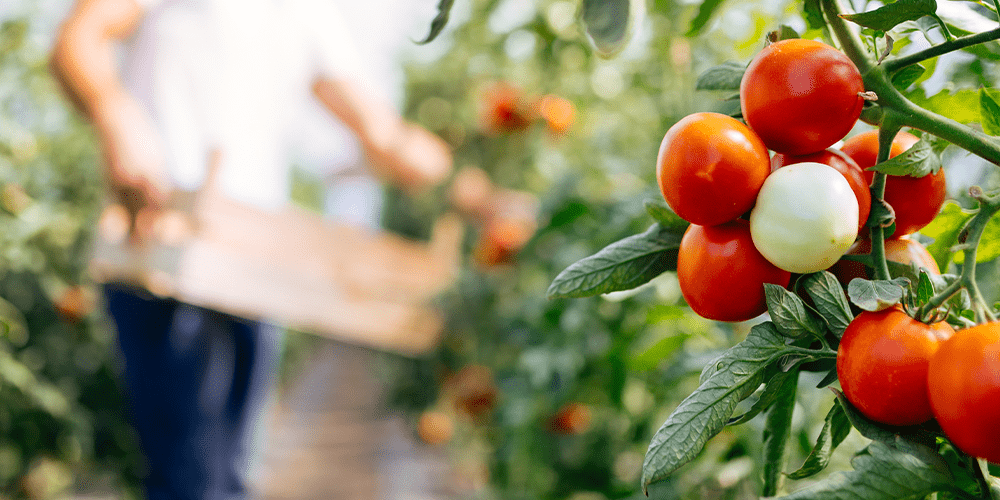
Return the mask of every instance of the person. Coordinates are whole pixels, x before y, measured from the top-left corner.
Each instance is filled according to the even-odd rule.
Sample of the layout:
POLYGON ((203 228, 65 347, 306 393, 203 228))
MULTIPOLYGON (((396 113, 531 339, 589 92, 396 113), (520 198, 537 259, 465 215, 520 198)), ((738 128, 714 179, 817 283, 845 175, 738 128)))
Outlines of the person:
MULTIPOLYGON (((288 127, 295 101, 311 94, 356 136, 374 173, 382 180, 415 192, 445 181, 453 164, 445 141, 417 125, 408 122, 369 85, 343 19, 331 2, 320 0, 77 0, 60 26, 51 55, 52 71, 78 109, 93 123, 99 141, 110 199, 123 203, 134 217, 138 243, 148 236, 143 231, 176 191, 196 191, 209 178, 225 196, 260 208, 277 209, 288 203, 289 163, 285 158, 288 127)), ((242 498, 249 494, 251 466, 261 450, 253 438, 265 411, 280 350, 280 330, 275 326, 172 300, 129 286, 109 284, 105 286, 105 302, 117 330, 130 415, 148 465, 143 487, 149 500, 242 498)))

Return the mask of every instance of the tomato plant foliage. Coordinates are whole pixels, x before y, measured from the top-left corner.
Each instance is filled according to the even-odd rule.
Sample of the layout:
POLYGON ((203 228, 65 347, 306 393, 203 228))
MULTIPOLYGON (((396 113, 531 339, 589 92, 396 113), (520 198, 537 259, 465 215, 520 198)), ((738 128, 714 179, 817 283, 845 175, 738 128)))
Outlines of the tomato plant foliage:
MULTIPOLYGON (((1000 163, 1000 142, 985 134, 996 134, 999 110, 993 89, 980 89, 978 102, 940 106, 924 90, 928 76, 924 66, 951 52, 964 51, 990 61, 1000 29, 972 33, 938 15, 938 5, 932 0, 902 0, 865 12, 851 12, 834 0, 808 1, 800 9, 814 39, 828 33, 828 39, 859 71, 868 102, 860 118, 874 129, 869 134, 871 162, 864 160, 873 206, 860 235, 872 250, 853 257, 873 269, 873 279, 856 278, 845 287, 825 270, 798 276, 788 287, 765 283, 768 312, 745 337, 704 369, 698 387, 674 409, 652 438, 643 464, 642 487, 666 480, 700 453, 711 439, 728 426, 742 424, 764 412, 761 463, 763 496, 792 492, 785 498, 920 498, 940 491, 944 497, 995 498, 995 484, 982 458, 992 457, 979 443, 992 438, 940 427, 935 420, 925 423, 929 410, 920 415, 892 417, 906 426, 888 425, 868 420, 838 390, 814 446, 800 467, 786 476, 792 481, 812 476, 826 468, 832 455, 854 428, 871 441, 852 461, 853 470, 837 472, 800 489, 784 484, 791 410, 796 400, 801 372, 817 371, 825 374, 818 386, 835 383, 837 375, 829 361, 856 314, 894 308, 919 322, 947 321, 961 335, 971 325, 995 322, 997 312, 981 292, 976 263, 990 265, 997 256, 994 214, 1000 201, 974 186, 967 194, 951 192, 954 200, 942 205, 939 194, 926 194, 924 189, 892 187, 934 176, 935 192, 945 192, 943 169, 959 171, 978 161, 1000 163), (930 274, 911 265, 887 262, 885 245, 896 229, 896 218, 908 217, 913 209, 930 214, 900 227, 901 234, 918 232, 917 242, 925 244, 944 275, 930 274), (920 134, 901 148, 890 150, 894 136, 904 128, 920 134), (916 45, 916 32, 926 37, 916 49, 901 51, 899 46, 916 45)), ((631 267, 630 251, 639 254, 645 244, 641 235, 624 239, 569 267, 553 279, 550 297, 574 297, 625 289, 657 278, 651 266, 631 267), (613 280, 601 280, 603 287, 594 287, 578 276, 614 255, 620 256, 613 280)), ((704 71, 694 84, 699 91, 716 92, 730 100, 746 77, 746 63, 731 61, 704 71)), ((769 91, 763 81, 742 87, 741 101, 769 91)), ((927 376, 913 371, 912 389, 922 399, 927 376)), ((812 152, 847 134, 842 124, 834 137, 803 147, 812 152)), ((700 24, 720 4, 705 1, 695 21, 700 24)), ((775 136, 792 137, 780 129, 778 108, 767 124, 776 128, 775 136)), ((659 239, 684 229, 678 226, 656 226, 659 239)), ((661 186, 666 197, 686 188, 681 182, 661 186)), ((1000 349, 994 340, 976 346, 979 351, 1000 349)), ((861 136, 848 140, 853 155, 860 147, 861 136)), ((664 207, 657 205, 656 216, 673 220, 664 207)), ((864 370, 850 382, 866 387, 864 370)), ((948 425, 963 411, 942 403, 951 410, 948 425)), ((742 113, 734 109, 732 116, 747 119, 745 104, 742 113)), ((784 27, 771 41, 789 36, 784 27)), ((808 64, 808 54, 803 54, 797 64, 808 64)), ((935 352, 923 353, 923 365, 935 352)), ((984 362, 997 370, 1000 361, 984 362)), ((820 92, 809 99, 829 98, 820 92)), ((984 16, 997 18, 994 9, 984 16)))

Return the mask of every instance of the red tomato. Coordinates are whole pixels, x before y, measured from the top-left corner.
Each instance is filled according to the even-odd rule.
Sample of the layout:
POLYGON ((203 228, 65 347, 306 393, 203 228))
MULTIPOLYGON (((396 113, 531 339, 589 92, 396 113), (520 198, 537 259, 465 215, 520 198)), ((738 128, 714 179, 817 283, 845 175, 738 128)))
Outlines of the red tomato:
POLYGON ((819 152, 798 156, 792 156, 781 153, 776 154, 771 158, 772 170, 791 164, 806 162, 816 162, 831 166, 843 175, 847 180, 858 201, 859 207, 859 229, 864 226, 867 221, 870 212, 871 200, 869 185, 862 170, 853 159, 837 149, 829 148, 819 152))
POLYGON ((942 345, 931 361, 928 376, 929 395, 934 414, 946 435, 958 448, 971 455, 982 458, 994 463, 1000 463, 1000 383, 1000 323, 989 323, 960 331, 942 345))
MULTIPOLYGON (((899 263, 905 265, 916 264, 918 268, 922 268, 932 274, 941 275, 939 267, 933 257, 922 244, 905 236, 898 238, 893 238, 885 241, 885 249, 887 261, 899 263)), ((846 284, 855 278, 871 279, 872 275, 864 265, 858 262, 842 259, 829 269, 838 279, 841 283, 846 284)), ((846 254, 851 255, 864 255, 871 252, 871 241, 867 238, 862 238, 846 254)))
POLYGON ((662 141, 657 160, 657 179, 666 202, 677 215, 691 223, 710 226, 734 220, 751 209, 760 188, 770 171, 770 159, 767 149, 753 132, 738 120, 722 114, 705 112, 688 115, 669 128, 662 141))
POLYGON ((821 151, 843 138, 853 127, 860 115, 865 102, 859 95, 864 89, 861 75, 856 67, 845 54, 830 46, 814 40, 788 39, 768 45, 751 61, 741 81, 740 90, 742 114, 747 123, 760 137, 768 148, 776 152, 799 155, 821 151))
POLYGON ((790 273, 778 268, 766 260, 756 249, 752 241, 747 221, 741 219, 715 226, 701 226, 692 224, 685 232, 679 248, 677 274, 682 294, 690 307, 698 314, 705 318, 720 321, 744 321, 755 317, 767 311, 763 283, 773 283, 786 288, 790 280, 790 273))
MULTIPOLYGON (((917 232, 931 222, 938 213, 946 198, 946 183, 944 169, 939 169, 937 173, 918 178, 909 176, 887 176, 884 199, 893 208, 896 218, 896 232, 892 235, 896 237, 917 232)), ((867 184, 871 183, 875 173, 866 169, 875 165, 878 151, 878 131, 869 131, 847 139, 840 149, 851 157, 864 171, 867 184)), ((894 139, 890 152, 890 158, 902 153, 908 149, 920 139, 908 132, 900 132, 894 139)))
POLYGON ((953 329, 945 322, 928 325, 915 320, 898 308, 890 308, 879 312, 862 312, 849 324, 842 337, 837 356, 837 374, 845 396, 859 411, 871 420, 894 426, 916 425, 933 418, 927 387, 928 366, 932 357, 938 350, 940 344, 954 333, 953 329))
POLYGON ((520 88, 505 82, 497 82, 486 88, 479 111, 481 128, 488 134, 493 135, 504 133, 514 133, 522 131, 528 128, 535 118, 533 104, 529 98, 520 88))

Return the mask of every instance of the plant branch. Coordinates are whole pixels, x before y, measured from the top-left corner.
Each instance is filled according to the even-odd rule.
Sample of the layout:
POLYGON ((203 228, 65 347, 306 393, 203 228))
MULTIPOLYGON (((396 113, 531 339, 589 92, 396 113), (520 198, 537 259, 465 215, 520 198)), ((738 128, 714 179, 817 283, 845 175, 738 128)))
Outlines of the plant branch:
POLYGON ((985 195, 978 186, 973 186, 969 191, 971 196, 979 202, 979 211, 971 218, 962 232, 964 236, 961 247, 964 251, 964 262, 960 278, 962 286, 968 290, 977 322, 982 323, 997 321, 997 319, 991 308, 987 305, 979 289, 976 277, 976 254, 979 243, 987 223, 1000 209, 1000 196, 990 197, 985 195))
POLYGON ((886 72, 890 75, 901 69, 919 62, 967 47, 995 40, 1000 39, 1000 28, 996 28, 992 30, 980 33, 954 38, 914 53, 884 61, 882 65, 886 72))

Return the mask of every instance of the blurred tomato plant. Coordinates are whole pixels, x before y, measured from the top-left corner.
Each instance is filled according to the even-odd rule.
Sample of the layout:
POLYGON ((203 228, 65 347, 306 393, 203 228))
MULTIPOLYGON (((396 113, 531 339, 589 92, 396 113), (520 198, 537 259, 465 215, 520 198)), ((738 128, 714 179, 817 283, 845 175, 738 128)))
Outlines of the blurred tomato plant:
POLYGON ((110 328, 101 314, 95 285, 86 278, 87 251, 101 191, 96 168, 96 153, 90 129, 72 113, 48 73, 45 22, 52 20, 28 8, 39 17, 8 18, 0 24, 0 445, 0 496, 11 498, 46 498, 94 488, 121 491, 124 497, 134 492, 141 466, 130 428, 124 422, 110 328))

